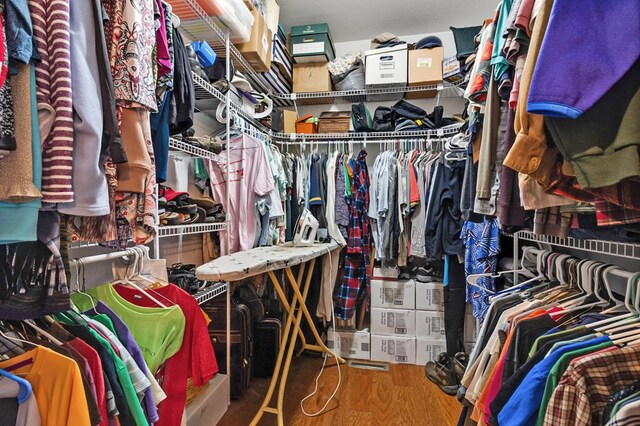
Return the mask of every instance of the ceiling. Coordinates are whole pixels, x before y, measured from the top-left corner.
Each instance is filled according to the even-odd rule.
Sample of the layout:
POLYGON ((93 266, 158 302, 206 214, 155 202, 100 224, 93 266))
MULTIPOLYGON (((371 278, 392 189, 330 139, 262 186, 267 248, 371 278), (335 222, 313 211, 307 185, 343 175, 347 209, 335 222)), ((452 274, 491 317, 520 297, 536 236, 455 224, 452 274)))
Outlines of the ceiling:
POLYGON ((280 8, 280 20, 287 32, 291 26, 325 22, 329 23, 331 34, 334 42, 341 42, 370 39, 383 32, 390 32, 398 36, 433 33, 449 31, 449 26, 461 27, 481 25, 484 18, 491 18, 498 2, 494 0, 279 0, 280 8))

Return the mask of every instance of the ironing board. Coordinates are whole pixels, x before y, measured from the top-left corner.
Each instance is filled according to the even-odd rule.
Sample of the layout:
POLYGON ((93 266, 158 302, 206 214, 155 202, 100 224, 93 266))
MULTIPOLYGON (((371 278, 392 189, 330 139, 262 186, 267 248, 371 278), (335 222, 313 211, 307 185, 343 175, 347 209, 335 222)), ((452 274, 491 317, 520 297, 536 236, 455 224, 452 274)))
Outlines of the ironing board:
MULTIPOLYGON (((208 281, 236 281, 260 274, 267 273, 288 315, 281 341, 280 349, 269 388, 262 405, 250 425, 257 425, 264 413, 277 414, 278 425, 284 425, 283 414, 284 392, 297 337, 299 334, 302 342, 301 351, 305 349, 321 352, 333 353, 323 342, 319 335, 305 303, 315 264, 317 258, 339 248, 338 244, 333 241, 329 243, 319 243, 305 247, 286 245, 260 247, 220 257, 197 268, 196 273, 197 278, 208 281), (290 302, 286 298, 283 289, 285 283, 280 283, 275 272, 283 269, 294 292, 290 302), (303 314, 305 316, 316 341, 316 345, 307 343, 300 328, 303 314), (269 405, 279 381, 277 404, 275 408, 269 405), (292 267, 300 265, 297 278, 293 275, 292 267), (294 312, 299 303, 298 313, 294 312), (293 324, 293 333, 289 336, 293 324)), ((340 357, 338 362, 345 362, 340 357)))

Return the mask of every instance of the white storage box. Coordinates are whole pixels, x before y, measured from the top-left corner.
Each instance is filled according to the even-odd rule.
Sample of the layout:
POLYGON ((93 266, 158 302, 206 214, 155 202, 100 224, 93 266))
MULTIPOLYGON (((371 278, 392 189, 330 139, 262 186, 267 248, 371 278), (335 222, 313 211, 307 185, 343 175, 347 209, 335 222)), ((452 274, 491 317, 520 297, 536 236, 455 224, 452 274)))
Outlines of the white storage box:
POLYGON ((417 281, 415 282, 416 296, 415 307, 419 310, 444 311, 444 287, 443 283, 436 282, 424 283, 417 281))
POLYGON ((406 44, 402 44, 396 46, 365 51, 365 83, 367 87, 372 87, 376 88, 402 86, 407 85, 407 73, 408 53, 406 44))
POLYGON ((228 375, 218 374, 208 383, 208 388, 198 395, 187 405, 186 410, 187 426, 205 426, 217 424, 225 414, 230 403, 229 394, 229 388, 230 384, 228 375))
POLYGON ((366 329, 360 331, 350 330, 336 330, 335 335, 333 329, 329 328, 327 335, 327 347, 335 352, 339 356, 343 358, 359 359, 364 360, 370 360, 370 332, 366 329))
POLYGON ((411 364, 415 364, 416 346, 416 341, 415 337, 406 337, 379 335, 371 334, 371 361, 411 364))
POLYGON ((416 309, 415 298, 416 283, 412 280, 404 280, 400 281, 392 279, 377 279, 373 278, 371 282, 371 306, 375 308, 391 308, 416 309))
POLYGON ((377 308, 371 308, 371 334, 415 336, 416 330, 416 311, 412 310, 377 308))
POLYGON ((372 279, 381 278, 392 278, 397 279, 399 275, 399 269, 397 268, 381 268, 375 267, 374 270, 372 279))
POLYGON ((232 43, 247 42, 250 40, 254 21, 252 14, 248 7, 244 4, 243 0, 215 0, 222 11, 222 14, 218 17, 222 23, 230 29, 231 39, 232 43))
POLYGON ((444 313, 435 311, 416 311, 416 337, 427 338, 433 340, 445 340, 445 334, 444 313))
POLYGON ((436 361, 439 354, 446 351, 446 342, 442 340, 436 340, 421 338, 416 338, 416 365, 424 365, 430 361, 436 361))

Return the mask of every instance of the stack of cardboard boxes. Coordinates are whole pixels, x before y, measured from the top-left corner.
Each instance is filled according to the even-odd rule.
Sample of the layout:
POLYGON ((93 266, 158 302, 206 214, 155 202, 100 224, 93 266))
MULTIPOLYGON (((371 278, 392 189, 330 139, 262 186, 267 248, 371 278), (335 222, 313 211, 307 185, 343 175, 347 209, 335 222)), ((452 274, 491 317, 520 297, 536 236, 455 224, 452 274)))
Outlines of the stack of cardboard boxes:
MULTIPOLYGON (((438 355, 446 350, 444 314, 444 287, 442 282, 425 283, 413 280, 400 280, 395 270, 375 268, 371 283, 370 329, 358 331, 352 330, 339 330, 334 334, 331 329, 328 335, 329 347, 335 349, 338 355, 343 357, 384 362, 424 365, 429 361, 436 360, 438 355)), ((470 306, 466 306, 464 338, 466 352, 470 353, 478 333, 478 323, 471 313, 470 306)))

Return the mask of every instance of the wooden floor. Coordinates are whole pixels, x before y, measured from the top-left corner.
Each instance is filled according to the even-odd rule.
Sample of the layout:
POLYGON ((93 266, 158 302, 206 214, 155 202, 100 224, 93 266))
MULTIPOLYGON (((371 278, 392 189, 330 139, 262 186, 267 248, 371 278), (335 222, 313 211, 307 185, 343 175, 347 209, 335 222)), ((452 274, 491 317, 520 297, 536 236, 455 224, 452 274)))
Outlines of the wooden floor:
MULTIPOLYGON (((342 385, 324 414, 314 418, 306 417, 301 411, 300 400, 313 391, 316 376, 322 364, 321 359, 307 358, 298 358, 293 360, 285 395, 285 425, 368 426, 372 425, 397 426, 455 426, 462 407, 454 397, 447 396, 424 376, 424 367, 409 365, 390 365, 389 372, 383 372, 352 368, 342 365, 342 385)), ((241 426, 248 425, 259 408, 270 383, 268 379, 254 379, 250 387, 240 399, 232 401, 228 411, 218 425, 224 426, 241 426)), ((312 413, 322 407, 337 383, 337 369, 331 359, 320 380, 318 395, 307 401, 305 410, 312 413)), ((277 425, 276 416, 271 414, 265 414, 260 424, 266 426, 277 425)))

